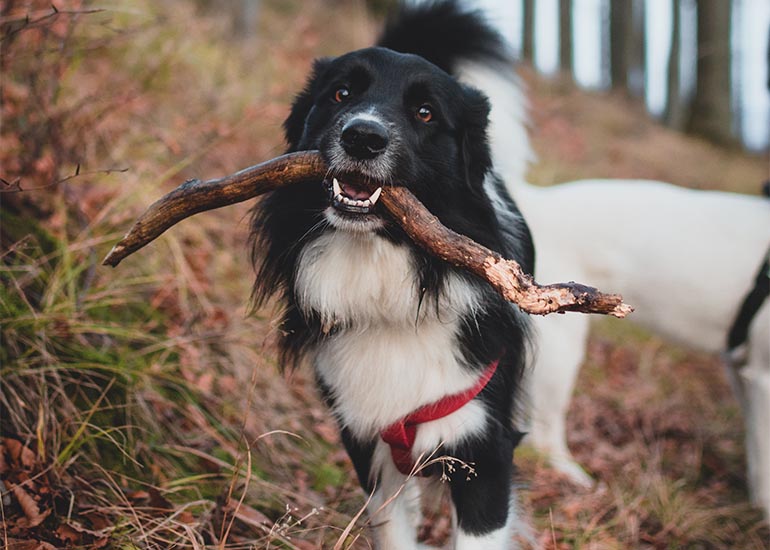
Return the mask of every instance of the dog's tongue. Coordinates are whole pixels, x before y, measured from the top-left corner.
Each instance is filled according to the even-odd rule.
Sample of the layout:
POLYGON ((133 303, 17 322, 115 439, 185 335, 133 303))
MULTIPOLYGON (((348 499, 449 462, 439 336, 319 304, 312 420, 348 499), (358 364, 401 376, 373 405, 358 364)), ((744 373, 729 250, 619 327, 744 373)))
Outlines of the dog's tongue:
POLYGON ((343 193, 348 197, 355 200, 365 200, 369 198, 371 194, 367 189, 352 184, 340 182, 343 193))

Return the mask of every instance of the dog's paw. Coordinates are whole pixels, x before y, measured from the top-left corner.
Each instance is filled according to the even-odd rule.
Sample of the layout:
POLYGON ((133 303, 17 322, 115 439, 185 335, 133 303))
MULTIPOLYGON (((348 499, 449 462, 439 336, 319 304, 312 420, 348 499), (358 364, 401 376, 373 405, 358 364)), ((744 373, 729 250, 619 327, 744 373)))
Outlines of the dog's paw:
POLYGON ((552 468, 567 478, 570 482, 579 487, 586 489, 592 489, 595 485, 595 480, 577 463, 573 460, 563 457, 551 457, 549 461, 552 468))

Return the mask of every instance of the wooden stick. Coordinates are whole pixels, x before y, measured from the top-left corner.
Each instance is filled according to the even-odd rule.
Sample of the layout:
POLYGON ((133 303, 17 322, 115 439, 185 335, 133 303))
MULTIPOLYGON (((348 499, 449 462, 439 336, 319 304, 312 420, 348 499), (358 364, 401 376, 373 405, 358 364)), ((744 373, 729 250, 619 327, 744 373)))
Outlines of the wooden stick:
POLYGON ((380 200, 414 242, 433 255, 456 266, 469 270, 488 282, 493 288, 507 300, 515 303, 527 313, 543 315, 554 312, 577 311, 587 313, 601 313, 623 318, 634 309, 622 302, 622 296, 615 294, 605 294, 592 287, 572 282, 547 285, 538 285, 531 276, 525 273, 517 262, 504 258, 497 253, 446 227, 418 201, 410 191, 402 186, 384 189, 380 200))
POLYGON ((155 202, 139 217, 131 228, 103 260, 102 264, 115 267, 126 257, 154 240, 173 225, 197 213, 245 201, 285 185, 316 180, 326 174, 326 166, 318 153, 311 151, 302 151, 281 156, 222 178, 203 181, 196 179, 188 180, 155 202))
MULTIPOLYGON (((607 314, 622 318, 634 309, 623 303, 620 295, 603 293, 594 288, 572 282, 549 285, 539 285, 514 261, 505 258, 470 239, 447 228, 419 202, 407 188, 395 187, 383 187, 380 202, 415 243, 428 252, 457 267, 466 269, 484 279, 506 300, 516 303, 522 310, 532 314, 544 315, 549 313, 570 311, 607 314)), ((285 155, 223 178, 205 181, 189 180, 151 205, 103 261, 104 265, 116 266, 122 259, 149 243, 176 223, 196 213, 240 202, 286 185, 323 179, 328 169, 317 151, 305 151, 285 155)))

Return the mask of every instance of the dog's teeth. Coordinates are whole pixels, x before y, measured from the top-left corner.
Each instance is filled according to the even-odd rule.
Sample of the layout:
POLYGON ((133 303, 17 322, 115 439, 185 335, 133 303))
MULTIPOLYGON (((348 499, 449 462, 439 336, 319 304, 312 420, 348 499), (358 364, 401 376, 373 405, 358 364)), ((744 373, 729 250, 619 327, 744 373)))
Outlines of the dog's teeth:
POLYGON ((379 198, 381 194, 382 188, 378 188, 368 199, 362 200, 353 199, 344 194, 340 183, 337 178, 332 178, 332 185, 333 199, 336 203, 358 208, 368 209, 372 208, 379 198))
POLYGON ((370 203, 372 206, 376 203, 379 198, 381 194, 382 189, 380 186, 369 198, 370 203))

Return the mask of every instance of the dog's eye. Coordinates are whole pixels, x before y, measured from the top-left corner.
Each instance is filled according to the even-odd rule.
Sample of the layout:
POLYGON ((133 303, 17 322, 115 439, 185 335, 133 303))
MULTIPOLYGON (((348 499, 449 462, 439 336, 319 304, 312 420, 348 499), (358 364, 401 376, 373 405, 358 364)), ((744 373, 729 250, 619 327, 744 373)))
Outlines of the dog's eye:
POLYGON ((334 96, 334 100, 336 103, 340 103, 347 99, 350 95, 350 91, 346 86, 342 86, 336 90, 334 96))
POLYGON ((426 104, 419 107, 416 112, 416 117, 420 120, 425 123, 430 122, 433 118, 433 114, 432 110, 430 106, 426 104))

